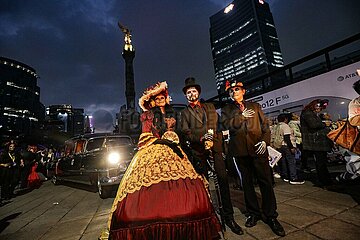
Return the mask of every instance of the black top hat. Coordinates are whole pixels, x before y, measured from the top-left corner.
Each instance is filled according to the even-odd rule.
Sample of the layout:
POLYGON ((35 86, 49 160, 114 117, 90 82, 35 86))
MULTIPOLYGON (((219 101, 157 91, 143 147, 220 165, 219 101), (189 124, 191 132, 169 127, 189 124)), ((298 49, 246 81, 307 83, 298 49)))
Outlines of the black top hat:
POLYGON ((201 86, 197 84, 196 83, 195 78, 191 77, 189 77, 185 79, 185 87, 184 85, 183 90, 184 94, 186 94, 186 90, 191 87, 195 87, 199 93, 200 95, 201 91, 201 86))

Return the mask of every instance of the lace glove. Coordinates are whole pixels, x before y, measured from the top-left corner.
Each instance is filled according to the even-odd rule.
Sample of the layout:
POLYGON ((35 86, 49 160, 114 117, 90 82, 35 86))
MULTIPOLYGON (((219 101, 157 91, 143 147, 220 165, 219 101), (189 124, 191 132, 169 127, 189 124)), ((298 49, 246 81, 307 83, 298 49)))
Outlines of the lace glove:
POLYGON ((242 113, 243 116, 247 118, 250 118, 254 116, 255 112, 254 110, 245 108, 243 112, 242 113))
POLYGON ((260 141, 262 142, 257 142, 259 143, 255 144, 255 147, 257 147, 256 152, 255 150, 256 154, 264 154, 266 150, 266 143, 264 141, 260 141))

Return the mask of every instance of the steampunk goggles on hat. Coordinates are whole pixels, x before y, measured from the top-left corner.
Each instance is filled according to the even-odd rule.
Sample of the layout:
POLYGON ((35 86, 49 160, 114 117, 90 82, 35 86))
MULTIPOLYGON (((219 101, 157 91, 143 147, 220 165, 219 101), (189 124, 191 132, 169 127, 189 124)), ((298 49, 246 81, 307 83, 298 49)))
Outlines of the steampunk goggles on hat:
POLYGON ((238 87, 243 88, 243 84, 244 83, 235 81, 231 82, 227 80, 225 84, 225 91, 227 91, 231 89, 231 88, 238 87))

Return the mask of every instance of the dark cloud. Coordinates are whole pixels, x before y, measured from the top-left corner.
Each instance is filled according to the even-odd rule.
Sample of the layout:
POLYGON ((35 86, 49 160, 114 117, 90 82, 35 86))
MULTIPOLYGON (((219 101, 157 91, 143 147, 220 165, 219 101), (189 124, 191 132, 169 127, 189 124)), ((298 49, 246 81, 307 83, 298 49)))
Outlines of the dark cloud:
POLYGON ((269 1, 270 3, 280 42, 281 49, 284 57, 285 65, 298 59, 335 43, 360 32, 360 16, 359 12, 360 6, 360 1, 353 0, 343 1, 339 0, 319 1, 304 0, 300 1, 281 1, 278 0, 274 1, 269 1))
MULTIPOLYGON (((83 0, 79 1, 69 0, 56 1, 46 0, 3 0, 0 9, 0 55, 23 62, 34 68, 40 77, 38 83, 41 88, 41 100, 45 105, 69 103, 78 108, 84 108, 87 113, 92 114, 99 110, 109 111, 115 118, 115 113, 125 101, 124 62, 121 55, 123 43, 123 35, 117 25, 118 20, 132 31, 136 55, 134 62, 135 79, 137 99, 146 87, 158 81, 167 81, 174 102, 185 103, 185 99, 181 91, 185 78, 193 75, 203 87, 202 97, 209 98, 216 94, 214 75, 209 37, 209 17, 231 2, 222 0, 181 0, 176 1, 160 0, 147 1, 143 0, 125 0, 121 1, 111 0, 83 0)), ((291 0, 285 1, 269 0, 277 29, 285 64, 295 60, 359 32, 360 32, 360 15, 357 11, 360 7, 360 1, 352 0, 343 1, 339 0, 320 1, 306 0, 299 1, 291 0)))
POLYGON ((94 123, 95 129, 95 131, 98 132, 98 130, 103 131, 110 131, 114 129, 115 124, 115 120, 112 113, 108 111, 101 109, 94 111, 92 115, 94 120, 93 125, 94 123))

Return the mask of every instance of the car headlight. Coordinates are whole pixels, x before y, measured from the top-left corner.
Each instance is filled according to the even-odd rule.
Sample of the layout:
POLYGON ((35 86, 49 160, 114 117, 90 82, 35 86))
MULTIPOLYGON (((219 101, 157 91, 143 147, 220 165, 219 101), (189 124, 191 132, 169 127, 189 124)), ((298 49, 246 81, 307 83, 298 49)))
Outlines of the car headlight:
POLYGON ((111 164, 118 164, 120 161, 120 154, 116 152, 113 152, 109 154, 108 157, 108 162, 111 164))

